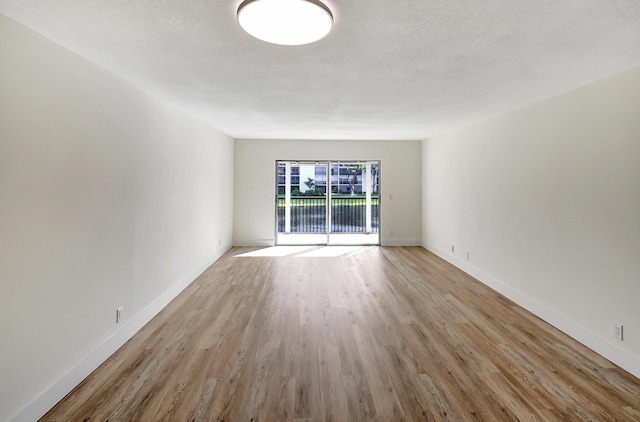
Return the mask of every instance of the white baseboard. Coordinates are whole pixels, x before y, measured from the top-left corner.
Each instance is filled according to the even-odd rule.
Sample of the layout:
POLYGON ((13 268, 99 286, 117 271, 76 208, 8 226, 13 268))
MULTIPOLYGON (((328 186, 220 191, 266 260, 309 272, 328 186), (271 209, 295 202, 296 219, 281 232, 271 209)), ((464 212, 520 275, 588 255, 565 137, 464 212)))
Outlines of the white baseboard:
POLYGON ((216 261, 228 251, 228 247, 219 250, 203 263, 192 270, 183 277, 143 310, 127 322, 100 345, 43 392, 10 418, 8 422, 33 422, 40 418, 54 406, 123 345, 167 305, 216 261))
MULTIPOLYGON (((259 247, 271 247, 275 245, 274 239, 253 239, 249 240, 238 240, 234 242, 234 246, 259 247)), ((381 242, 383 246, 422 246, 422 241, 417 239, 385 239, 383 238, 381 242)))
POLYGON ((243 247, 271 247, 275 245, 275 239, 251 239, 249 240, 240 240, 234 241, 234 246, 243 247))
POLYGON ((421 246, 477 279, 484 284, 508 298, 548 323, 635 376, 640 378, 640 358, 624 350, 582 326, 568 319, 556 311, 537 301, 489 274, 475 267, 469 263, 427 242, 423 242, 421 246))
POLYGON ((413 239, 385 239, 383 238, 381 242, 382 246, 422 246, 422 242, 421 240, 413 239))

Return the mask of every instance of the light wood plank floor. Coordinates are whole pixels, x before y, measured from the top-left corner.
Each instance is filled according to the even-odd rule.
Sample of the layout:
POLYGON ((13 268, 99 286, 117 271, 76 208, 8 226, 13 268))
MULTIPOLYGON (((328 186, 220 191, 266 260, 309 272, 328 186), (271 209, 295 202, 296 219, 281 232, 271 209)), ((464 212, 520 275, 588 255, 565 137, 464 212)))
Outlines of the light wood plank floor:
POLYGON ((235 248, 218 261, 115 354, 44 417, 46 421, 418 421, 640 421, 640 381, 444 261, 421 248, 362 247, 346 249, 344 255, 329 258, 302 254, 280 257, 235 257, 252 249, 235 248))

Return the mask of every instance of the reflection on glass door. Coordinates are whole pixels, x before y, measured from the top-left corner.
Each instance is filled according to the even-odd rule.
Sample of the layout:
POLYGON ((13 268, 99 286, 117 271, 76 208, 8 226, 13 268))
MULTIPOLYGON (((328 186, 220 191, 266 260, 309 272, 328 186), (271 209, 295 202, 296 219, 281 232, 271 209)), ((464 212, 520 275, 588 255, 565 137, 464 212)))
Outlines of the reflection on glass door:
POLYGON ((380 213, 379 192, 379 181, 380 165, 378 161, 328 162, 304 162, 278 161, 276 165, 277 169, 277 186, 276 205, 277 211, 276 244, 281 245, 301 244, 312 245, 338 244, 345 245, 379 244, 379 217, 380 213))

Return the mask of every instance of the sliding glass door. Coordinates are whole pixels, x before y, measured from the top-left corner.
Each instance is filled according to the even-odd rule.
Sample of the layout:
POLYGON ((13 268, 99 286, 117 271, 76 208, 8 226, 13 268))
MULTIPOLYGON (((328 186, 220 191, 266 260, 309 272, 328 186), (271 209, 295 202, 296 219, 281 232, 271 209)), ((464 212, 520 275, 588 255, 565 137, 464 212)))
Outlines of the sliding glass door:
POLYGON ((380 163, 376 161, 320 161, 316 162, 300 161, 277 161, 276 202, 276 245, 318 245, 337 244, 346 245, 379 244, 379 222, 380 218, 379 185, 380 163))

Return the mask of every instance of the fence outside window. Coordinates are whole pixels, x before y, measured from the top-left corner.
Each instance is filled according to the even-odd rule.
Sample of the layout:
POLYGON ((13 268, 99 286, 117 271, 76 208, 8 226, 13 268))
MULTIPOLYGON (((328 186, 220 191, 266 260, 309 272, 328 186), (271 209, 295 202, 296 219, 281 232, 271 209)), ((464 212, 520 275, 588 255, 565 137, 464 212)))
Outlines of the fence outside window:
MULTIPOLYGON (((326 197, 298 196, 292 196, 290 210, 291 220, 290 229, 292 233, 327 233, 327 211, 326 207, 327 201, 326 197)), ((366 198, 361 196, 351 196, 347 197, 335 196, 331 198, 330 212, 331 216, 331 233, 366 233, 366 198)), ((378 196, 371 196, 371 233, 378 233, 379 221, 379 205, 378 196)), ((285 233, 285 198, 278 198, 278 233, 285 233)))

